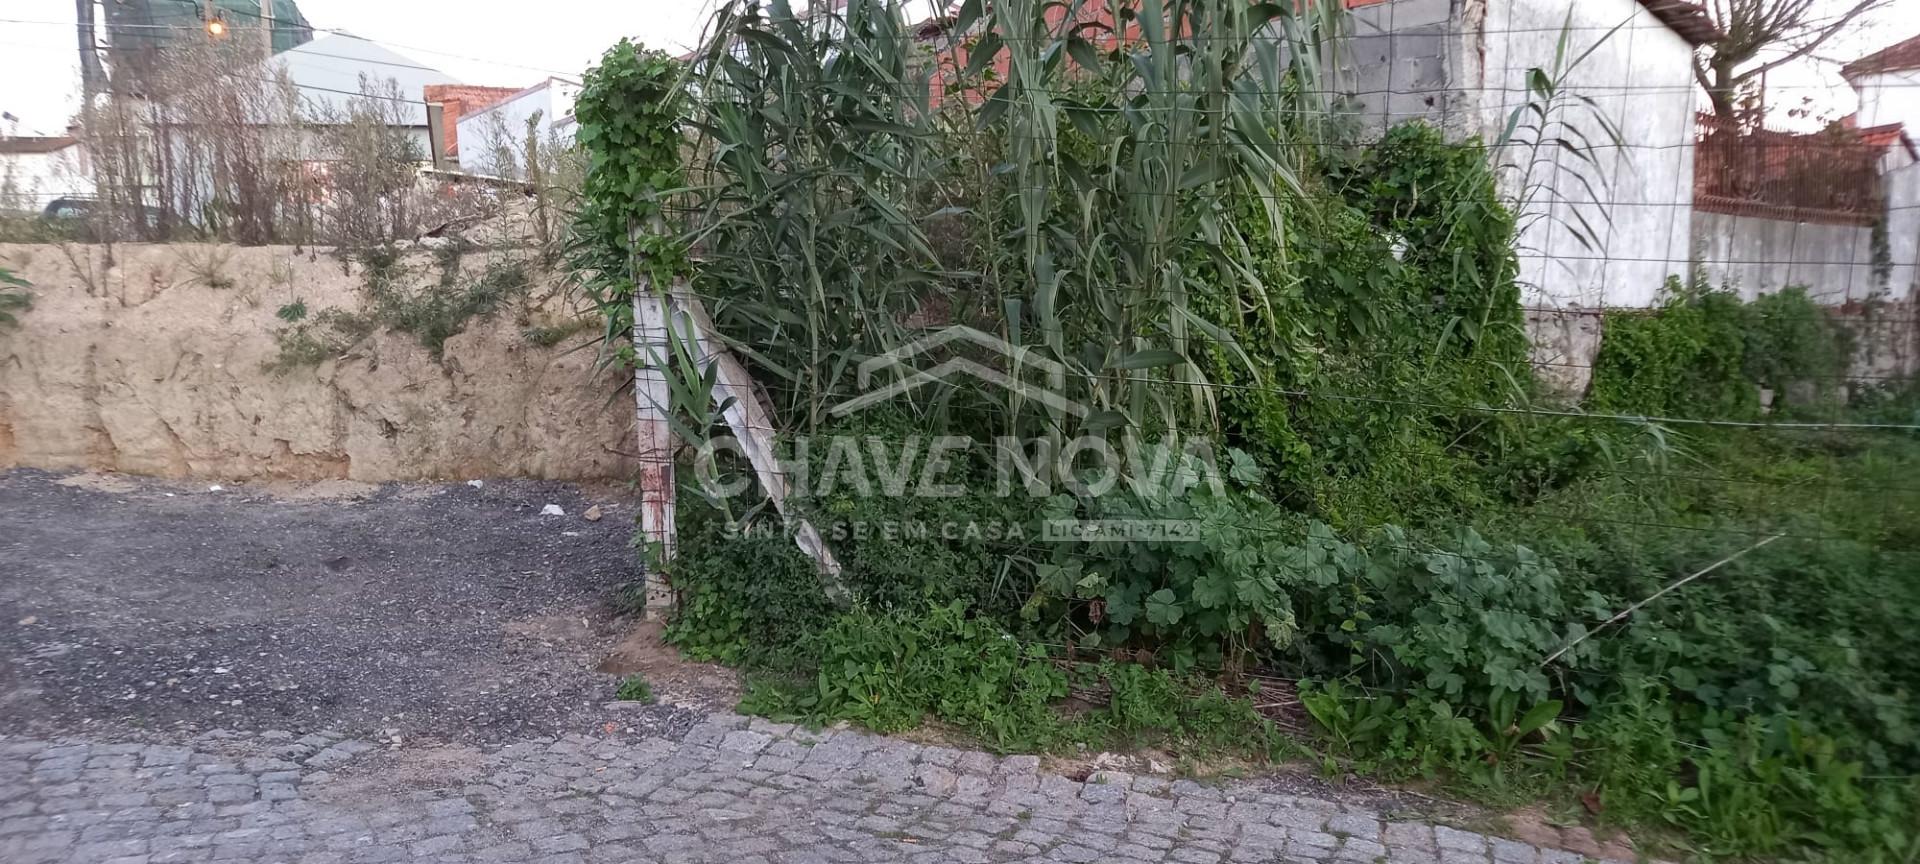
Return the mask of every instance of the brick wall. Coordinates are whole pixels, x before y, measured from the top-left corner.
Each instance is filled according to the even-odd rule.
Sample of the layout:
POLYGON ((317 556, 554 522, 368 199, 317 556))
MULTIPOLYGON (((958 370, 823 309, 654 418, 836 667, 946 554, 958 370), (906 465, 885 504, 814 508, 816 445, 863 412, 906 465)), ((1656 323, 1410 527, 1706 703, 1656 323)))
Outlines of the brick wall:
POLYGON ((442 156, 458 158, 458 121, 462 116, 479 110, 520 92, 521 88, 511 88, 468 85, 426 85, 424 89, 423 98, 425 102, 441 104, 443 108, 443 139, 446 152, 442 156))

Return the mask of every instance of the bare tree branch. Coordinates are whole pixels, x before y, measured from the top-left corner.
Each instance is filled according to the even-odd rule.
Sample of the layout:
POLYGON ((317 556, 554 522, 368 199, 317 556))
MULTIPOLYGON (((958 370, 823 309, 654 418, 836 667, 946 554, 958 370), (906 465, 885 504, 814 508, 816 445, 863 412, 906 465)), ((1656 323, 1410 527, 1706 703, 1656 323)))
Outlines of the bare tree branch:
POLYGON ((1711 0, 1710 14, 1725 35, 1720 41, 1699 48, 1693 66, 1695 79, 1712 100, 1715 113, 1724 121, 1737 122, 1735 114, 1752 110, 1761 94, 1754 92, 1749 85, 1772 70, 1805 57, 1856 22, 1866 12, 1887 5, 1892 0, 1850 0, 1845 11, 1835 16, 1814 16, 1816 0, 1711 0), (1785 55, 1763 61, 1759 58, 1770 49, 1786 50, 1785 55))
POLYGON ((1742 73, 1741 80, 1765 73, 1784 64, 1805 56, 1838 33, 1859 16, 1877 6, 1883 5, 1890 0, 1861 0, 1847 12, 1808 42, 1787 55, 1742 73))

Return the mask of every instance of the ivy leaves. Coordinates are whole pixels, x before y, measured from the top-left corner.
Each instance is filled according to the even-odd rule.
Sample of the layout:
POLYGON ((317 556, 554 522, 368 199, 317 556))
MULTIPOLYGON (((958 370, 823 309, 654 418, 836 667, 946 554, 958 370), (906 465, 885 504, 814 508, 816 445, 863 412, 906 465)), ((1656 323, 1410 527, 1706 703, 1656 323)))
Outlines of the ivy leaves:
POLYGON ((577 143, 590 157, 582 188, 583 205, 576 213, 568 252, 569 264, 581 274, 582 286, 606 319, 606 337, 613 343, 632 329, 631 301, 635 276, 643 275, 659 286, 688 271, 684 245, 662 225, 666 196, 683 186, 681 125, 685 110, 682 65, 661 52, 644 50, 624 38, 604 55, 600 64, 587 72, 575 109, 577 143))
POLYGON ((1084 615, 1093 626, 1081 636, 1083 645, 1110 645, 1137 642, 1167 649, 1177 670, 1245 654, 1263 639, 1266 647, 1283 648, 1291 646, 1298 629, 1289 587, 1339 578, 1326 573, 1303 578, 1306 566, 1335 567, 1334 557, 1320 546, 1333 538, 1324 527, 1303 538, 1287 528, 1290 516, 1256 493, 1199 486, 1176 496, 1143 496, 1121 493, 1083 499, 1057 495, 1047 509, 1047 518, 1143 524, 1182 523, 1193 526, 1193 533, 1116 542, 1110 538, 1058 545, 1051 560, 1037 565, 1038 585, 1027 605, 1029 619, 1037 620, 1043 607, 1068 616, 1084 615))

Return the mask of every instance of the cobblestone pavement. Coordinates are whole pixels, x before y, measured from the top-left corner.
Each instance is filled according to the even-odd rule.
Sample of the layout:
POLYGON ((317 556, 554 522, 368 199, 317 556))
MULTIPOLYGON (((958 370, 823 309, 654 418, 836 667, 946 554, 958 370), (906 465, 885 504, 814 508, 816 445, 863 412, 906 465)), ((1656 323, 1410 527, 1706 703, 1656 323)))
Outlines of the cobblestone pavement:
POLYGON ((989 862, 1388 862, 1392 864, 1556 864, 1582 861, 1581 856, 1441 827, 1388 821, 1367 809, 1229 785, 1101 772, 1081 782, 1041 771, 1034 756, 1005 757, 913 744, 852 732, 814 731, 717 714, 693 727, 683 738, 576 735, 508 744, 384 747, 331 734, 207 733, 177 744, 12 740, 0 741, 0 862, 178 862, 216 860, 308 862, 470 861, 477 862, 989 862))

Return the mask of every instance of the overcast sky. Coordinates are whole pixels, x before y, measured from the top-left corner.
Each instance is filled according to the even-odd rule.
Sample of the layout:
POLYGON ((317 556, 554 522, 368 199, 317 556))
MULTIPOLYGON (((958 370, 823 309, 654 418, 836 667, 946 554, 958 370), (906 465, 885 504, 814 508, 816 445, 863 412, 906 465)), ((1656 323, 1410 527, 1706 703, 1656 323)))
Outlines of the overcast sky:
MULTIPOLYGON (((375 41, 469 83, 523 87, 551 74, 578 75, 620 36, 631 36, 647 45, 678 51, 696 41, 714 0, 300 0, 300 8, 315 27, 341 29, 375 41)), ((73 0, 0 0, 0 110, 20 118, 20 134, 58 134, 78 105, 78 80, 73 0)), ((1838 62, 1806 62, 1771 77, 1772 103, 1781 110, 1810 96, 1828 120, 1853 110, 1851 94, 1838 77, 1838 62)), ((1920 32, 1920 0, 1894 0, 1893 4, 1818 52, 1830 60, 1845 61, 1920 32)))

